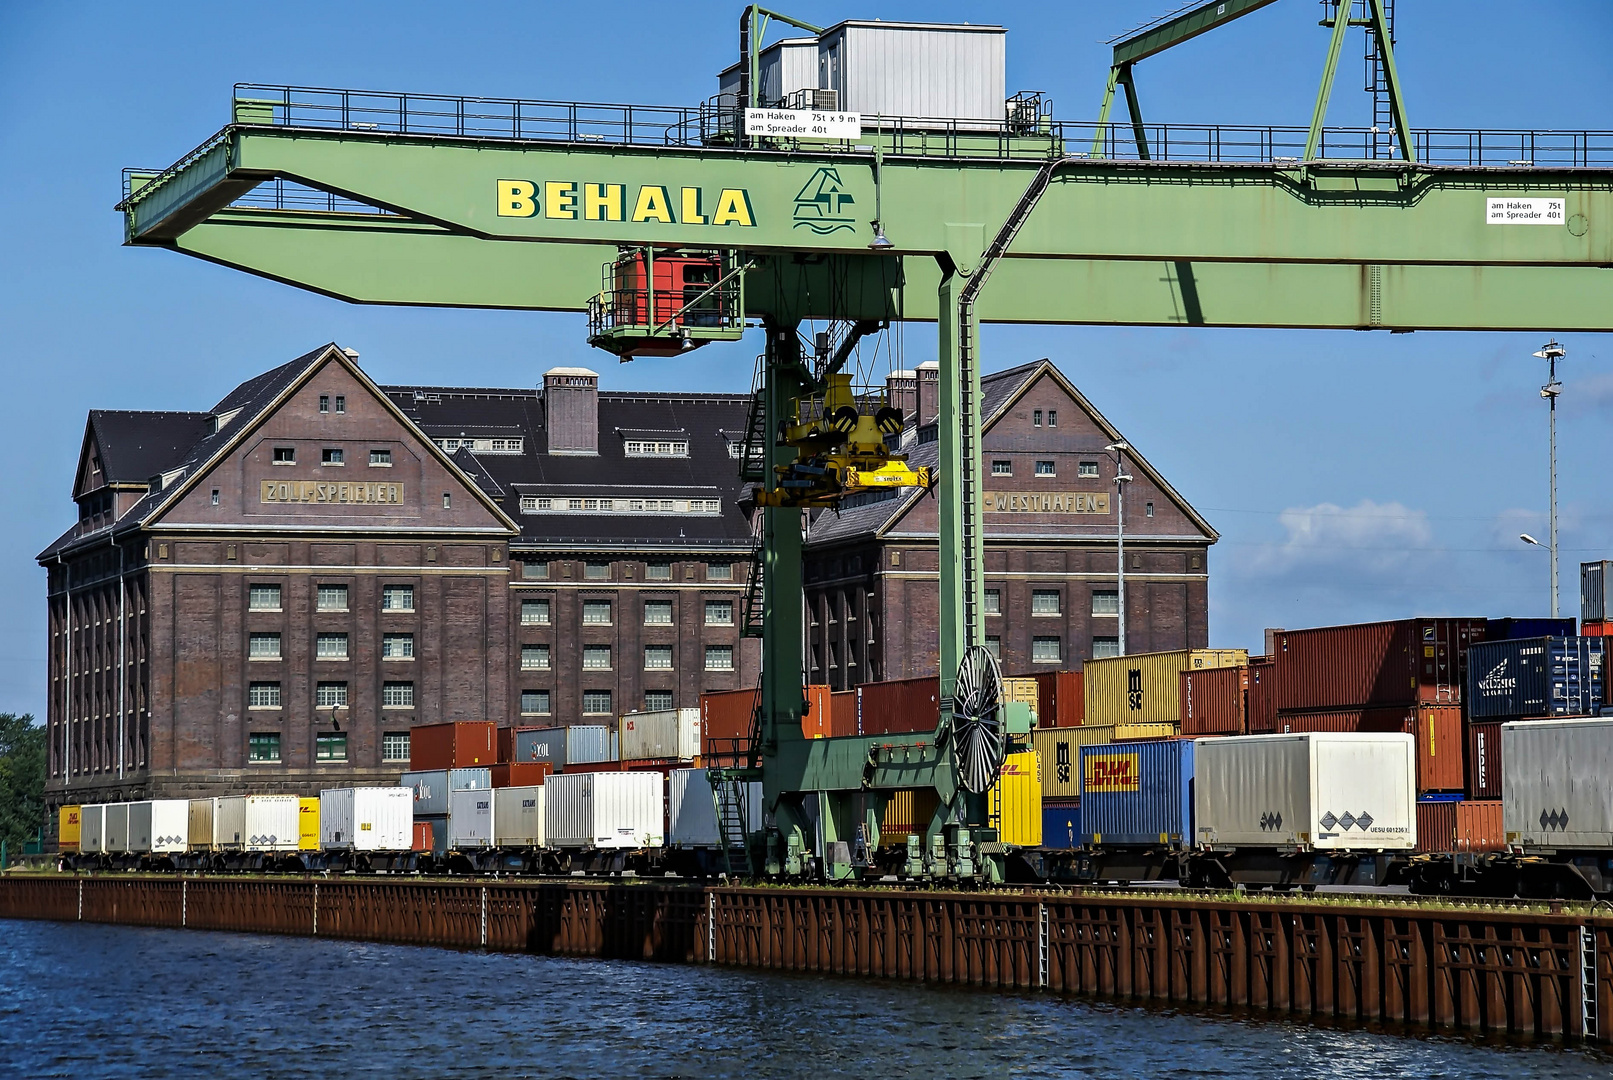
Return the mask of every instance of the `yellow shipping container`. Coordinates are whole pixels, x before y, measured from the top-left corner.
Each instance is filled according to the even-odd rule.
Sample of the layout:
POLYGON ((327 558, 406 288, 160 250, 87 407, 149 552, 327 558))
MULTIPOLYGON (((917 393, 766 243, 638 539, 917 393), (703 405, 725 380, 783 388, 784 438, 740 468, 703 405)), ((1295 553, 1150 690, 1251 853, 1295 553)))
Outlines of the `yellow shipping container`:
POLYGON ((298 849, 302 851, 316 851, 320 849, 320 799, 304 797, 299 799, 299 838, 298 849))
POLYGON ((1040 758, 1035 750, 1011 754, 1006 757, 998 782, 991 790, 991 822, 999 831, 999 838, 1002 843, 1022 847, 1038 847, 1042 841, 1042 792, 1040 758))
POLYGON ((1030 677, 1015 677, 1002 679, 1002 697, 1005 702, 1020 702, 1029 705, 1034 722, 1036 722, 1038 707, 1038 685, 1035 679, 1030 677))
POLYGON ((1084 666, 1085 723, 1099 725, 1154 723, 1180 723, 1180 673, 1185 670, 1242 666, 1248 663, 1248 652, 1242 649, 1203 649, 1137 654, 1088 660, 1084 666))
POLYGON ((1079 798, 1081 793, 1080 758, 1080 747, 1086 745, 1102 745, 1113 741, 1113 727, 1084 725, 1065 728, 1039 728, 1031 733, 1030 740, 1042 763, 1042 793, 1045 798, 1070 799, 1079 798))
POLYGON ((923 789, 902 789, 889 793, 879 825, 880 832, 879 847, 905 846, 909 837, 916 834, 921 836, 928 827, 939 805, 939 799, 933 788, 923 789))
POLYGON ((60 852, 70 853, 79 851, 81 835, 81 809, 79 805, 65 805, 59 808, 58 821, 58 847, 60 852))
POLYGON ((1174 738, 1180 735, 1180 724, 1153 723, 1117 724, 1113 730, 1113 741, 1141 740, 1174 738))

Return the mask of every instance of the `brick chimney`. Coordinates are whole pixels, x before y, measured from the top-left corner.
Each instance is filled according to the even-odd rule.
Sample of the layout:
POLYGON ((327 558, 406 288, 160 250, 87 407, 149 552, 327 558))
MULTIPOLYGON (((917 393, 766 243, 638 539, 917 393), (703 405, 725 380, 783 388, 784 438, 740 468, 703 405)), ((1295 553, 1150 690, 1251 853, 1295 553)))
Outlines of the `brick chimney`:
POLYGON ((919 426, 928 425, 937 421, 939 412, 939 361, 931 360, 920 364, 916 370, 917 382, 916 394, 919 426))
POLYGON ((549 453, 557 455, 598 455, 598 373, 579 367, 556 367, 544 373, 544 393, 549 453))
POLYGON ((892 371, 886 378, 888 402, 889 406, 902 412, 904 421, 911 422, 916 421, 916 413, 918 406, 916 373, 911 369, 892 371))

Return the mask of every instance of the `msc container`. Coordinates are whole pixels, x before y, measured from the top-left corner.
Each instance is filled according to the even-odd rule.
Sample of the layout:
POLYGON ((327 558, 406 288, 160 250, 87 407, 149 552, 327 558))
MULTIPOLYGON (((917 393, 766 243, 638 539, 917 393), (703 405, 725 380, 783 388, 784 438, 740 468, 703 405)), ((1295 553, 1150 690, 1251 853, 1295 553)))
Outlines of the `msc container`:
POLYGON ((1501 799, 1503 769, 1501 747, 1501 721, 1469 723, 1466 769, 1466 795, 1472 800, 1497 800, 1501 799))
POLYGON ((289 851, 298 849, 300 804, 298 796, 284 795, 228 796, 217 799, 214 812, 214 848, 236 848, 248 851, 289 851))
POLYGON ((490 772, 491 787, 495 789, 514 786, 523 787, 541 785, 554 770, 550 762, 508 762, 493 766, 490 772))
POLYGON ((128 834, 126 851, 134 853, 171 854, 184 852, 188 845, 188 800, 177 799, 143 801, 128 804, 128 834))
POLYGON ((298 850, 303 851, 320 851, 321 841, 321 797, 299 797, 299 819, 298 850))
POLYGON ((934 788, 900 789, 888 792, 879 824, 879 847, 905 847, 909 837, 916 835, 922 837, 929 828, 939 807, 939 800, 934 788))
POLYGON ((493 789, 452 790, 449 796, 450 811, 448 817, 448 847, 453 850, 463 850, 490 846, 493 841, 493 789))
POLYGON ((1416 852, 1448 852, 1456 850, 1458 822, 1458 811, 1461 801, 1459 796, 1420 797, 1416 805, 1416 852))
POLYGON ((1581 605, 1580 620, 1585 621, 1601 621, 1613 619, 1609 613, 1613 608, 1613 560, 1581 563, 1581 605))
POLYGON ((1542 637, 1574 637, 1578 632, 1576 618, 1523 618, 1505 617, 1486 620, 1485 643, 1502 640, 1542 637))
POLYGON ((572 725, 560 727, 518 729, 515 738, 515 755, 512 760, 518 762, 550 762, 557 772, 563 771, 567 764, 581 764, 612 760, 612 730, 604 725, 572 725))
POLYGON ((508 786, 493 789, 493 845, 500 847, 545 847, 545 788, 541 786, 508 786))
POLYGON ((1038 752, 1042 766, 1044 798, 1067 799, 1079 799, 1081 791, 1081 775, 1080 758, 1082 746, 1107 744, 1111 742, 1114 728, 1084 724, 1074 728, 1037 729, 1030 734, 1031 747, 1038 752))
POLYGON ((697 707, 662 711, 633 713, 621 716, 618 722, 620 758, 627 760, 691 760, 701 753, 700 711, 697 707))
POLYGON ((1083 844, 1094 846, 1168 845, 1174 847, 1193 844, 1193 787, 1195 743, 1189 739, 1158 742, 1130 742, 1082 747, 1080 761, 1083 844))
POLYGON ((1038 847, 1042 841, 1042 796, 1040 756, 1032 750, 1009 754, 1005 757, 998 783, 992 787, 990 795, 990 821, 999 830, 1000 843, 1021 847, 1038 847))
POLYGON ((1277 717, 1275 661, 1273 655, 1250 657, 1247 705, 1247 722, 1249 734, 1275 732, 1277 717))
POLYGON ((192 850, 212 850, 215 845, 215 826, 216 798, 195 798, 188 801, 187 825, 188 845, 192 850))
POLYGON ((58 851, 62 853, 75 853, 79 851, 82 832, 82 819, 81 806, 74 804, 60 807, 58 813, 58 851))
POLYGON ((1300 710, 1408 704, 1460 704, 1465 656, 1469 644, 1483 640, 1486 620, 1479 618, 1418 618, 1395 621, 1284 631, 1276 635, 1277 709, 1300 710))
POLYGON ((1416 762, 1413 736, 1399 733, 1309 733, 1201 738, 1195 741, 1197 764, 1194 798, 1198 843, 1205 847, 1310 848, 1318 850, 1411 850, 1416 844, 1416 762))
POLYGON ((1135 654, 1085 661, 1083 682, 1085 699, 1084 724, 1111 725, 1134 723, 1178 723, 1180 715, 1180 675, 1181 671, 1245 665, 1249 657, 1246 650, 1214 650, 1204 649, 1135 654))
POLYGON ((1084 717, 1083 673, 1079 671, 1061 671, 1034 675, 1038 690, 1036 715, 1038 727, 1068 727, 1081 725, 1084 717))
POLYGON ((1510 846, 1613 851, 1613 788, 1608 778, 1613 775, 1613 717, 1509 722, 1502 725, 1504 840, 1510 846))
POLYGON ((933 731, 937 727, 940 713, 939 680, 932 676, 865 683, 856 688, 856 733, 867 735, 897 734, 933 731))
POLYGON ((449 810, 449 795, 451 791, 489 789, 493 786, 491 768, 462 769, 403 773, 399 785, 411 789, 414 794, 413 815, 418 816, 433 816, 447 814, 449 810))
POLYGON ((1079 848, 1082 842, 1081 810, 1079 802, 1074 801, 1044 802, 1042 812, 1042 847, 1065 850, 1079 848))
POLYGON ((871 116, 900 117, 923 121, 974 121, 981 126, 1000 126, 1006 117, 1005 29, 999 26, 847 20, 817 35, 818 76, 815 88, 837 91, 839 109, 871 116))
POLYGON ((84 854, 100 854, 105 852, 105 804, 91 804, 80 806, 80 820, 79 853, 84 854))
POLYGON ((664 777, 658 772, 593 772, 555 775, 546 784, 546 829, 549 846, 563 848, 633 848, 658 847, 664 844, 664 777))
POLYGON ((1249 666, 1184 670, 1179 674, 1179 722, 1182 735, 1244 734, 1247 730, 1246 702, 1249 682, 1249 666))
POLYGON ((322 789, 318 802, 319 839, 322 846, 330 849, 399 852, 413 849, 414 793, 406 786, 322 789))
MULTIPOLYGON (((708 773, 705 769, 672 769, 668 776, 668 817, 667 844, 675 848, 712 848, 721 846, 722 840, 719 834, 715 800, 708 773)), ((762 786, 760 782, 745 782, 746 793, 745 820, 748 830, 757 831, 763 828, 762 786)))
POLYGON ((497 762, 497 727, 493 722, 454 722, 417 726, 410 731, 410 771, 429 771, 490 766, 497 762))
POLYGON ((1605 638, 1575 637, 1541 637, 1477 643, 1469 648, 1467 698, 1468 715, 1475 719, 1516 719, 1528 717, 1595 715, 1603 699, 1605 638))
POLYGON ((123 854, 129 852, 129 803, 105 803, 105 822, 103 828, 102 850, 109 854, 123 854))

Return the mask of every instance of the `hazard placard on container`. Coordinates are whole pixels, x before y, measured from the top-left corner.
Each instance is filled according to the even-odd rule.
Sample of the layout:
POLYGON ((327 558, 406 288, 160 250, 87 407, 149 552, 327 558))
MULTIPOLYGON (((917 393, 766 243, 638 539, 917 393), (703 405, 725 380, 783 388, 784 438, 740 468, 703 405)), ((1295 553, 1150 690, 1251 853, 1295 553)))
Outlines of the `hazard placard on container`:
POLYGON ((745 135, 822 140, 855 140, 861 137, 861 114, 857 112, 829 112, 810 110, 747 108, 745 112, 745 135))
POLYGON ((1539 197, 1488 197, 1487 201, 1486 220, 1489 225, 1553 225, 1560 226, 1566 224, 1565 200, 1561 198, 1539 197))

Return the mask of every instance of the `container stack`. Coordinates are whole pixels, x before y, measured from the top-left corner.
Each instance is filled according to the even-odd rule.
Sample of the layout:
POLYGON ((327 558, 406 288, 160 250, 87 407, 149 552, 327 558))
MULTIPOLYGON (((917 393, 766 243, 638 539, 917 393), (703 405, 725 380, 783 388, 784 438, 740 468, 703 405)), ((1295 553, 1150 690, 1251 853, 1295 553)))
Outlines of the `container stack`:
POLYGON ((1613 585, 1613 559, 1581 563, 1581 632, 1585 637, 1613 637, 1613 585))
POLYGON ((1246 649, 1199 649, 1136 654, 1087 661, 1083 677, 1084 706, 1082 726, 1113 728, 1113 741, 1172 738, 1182 734, 1184 673, 1196 673, 1225 668, 1245 668, 1249 662, 1246 649))
POLYGON ((491 766, 482 767, 413 771, 402 774, 401 785, 413 791, 412 819, 416 826, 424 824, 430 828, 430 849, 439 855, 451 850, 487 847, 491 842, 492 821, 491 766))
POLYGON ((1084 676, 1082 671, 1058 671, 1032 675, 1037 687, 1036 719, 1038 727, 1067 727, 1082 726, 1085 713, 1084 676))

